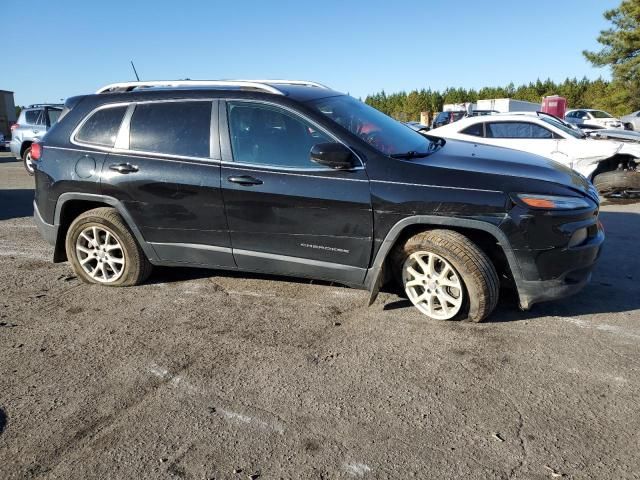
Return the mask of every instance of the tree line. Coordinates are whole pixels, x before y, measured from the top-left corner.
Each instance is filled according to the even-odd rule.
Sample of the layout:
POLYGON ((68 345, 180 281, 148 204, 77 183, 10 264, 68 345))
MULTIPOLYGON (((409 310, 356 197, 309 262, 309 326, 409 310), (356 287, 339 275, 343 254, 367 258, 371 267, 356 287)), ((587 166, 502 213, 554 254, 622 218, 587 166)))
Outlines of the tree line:
POLYGON ((606 110, 615 115, 622 115, 628 113, 624 105, 620 106, 614 104, 611 100, 614 95, 612 83, 602 79, 590 80, 585 77, 580 80, 573 78, 568 78, 561 83, 557 83, 549 79, 543 81, 539 79, 535 82, 518 86, 511 83, 505 87, 486 87, 478 89, 448 88, 443 91, 429 89, 425 89, 388 94, 383 91, 367 96, 364 101, 371 106, 401 121, 419 120, 420 112, 438 112, 442 110, 444 104, 474 102, 480 99, 509 98, 537 103, 541 103, 543 97, 553 95, 559 95, 567 98, 568 105, 573 108, 596 108, 606 110))

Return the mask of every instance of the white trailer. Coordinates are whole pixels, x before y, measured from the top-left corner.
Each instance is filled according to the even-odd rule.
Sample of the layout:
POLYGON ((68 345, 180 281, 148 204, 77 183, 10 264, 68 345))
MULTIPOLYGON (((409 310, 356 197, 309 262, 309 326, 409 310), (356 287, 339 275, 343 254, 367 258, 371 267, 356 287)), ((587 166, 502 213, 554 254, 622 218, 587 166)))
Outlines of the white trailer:
POLYGON ((525 111, 533 112, 541 110, 541 104, 507 98, 500 99, 494 99, 478 100, 476 110, 495 110, 501 113, 514 112, 527 112, 525 111))

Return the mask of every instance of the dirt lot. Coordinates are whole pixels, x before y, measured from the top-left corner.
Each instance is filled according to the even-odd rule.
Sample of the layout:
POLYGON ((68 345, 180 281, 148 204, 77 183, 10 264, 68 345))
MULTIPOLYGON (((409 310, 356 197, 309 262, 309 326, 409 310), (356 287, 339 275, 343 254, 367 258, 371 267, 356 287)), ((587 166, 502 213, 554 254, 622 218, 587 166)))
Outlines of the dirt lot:
POLYGON ((640 381, 640 273, 639 268, 640 204, 604 205, 602 219, 609 239, 592 284, 572 299, 537 306, 529 313, 518 312, 514 300, 506 299, 487 324, 431 322, 393 293, 383 293, 372 307, 365 307, 366 292, 304 281, 191 269, 158 269, 145 286, 120 290, 86 285, 75 279, 68 264, 51 264, 51 249, 39 236, 30 219, 33 183, 18 163, 5 156, 0 161, 0 478, 185 478, 189 479, 308 478, 522 478, 640 478, 640 381))

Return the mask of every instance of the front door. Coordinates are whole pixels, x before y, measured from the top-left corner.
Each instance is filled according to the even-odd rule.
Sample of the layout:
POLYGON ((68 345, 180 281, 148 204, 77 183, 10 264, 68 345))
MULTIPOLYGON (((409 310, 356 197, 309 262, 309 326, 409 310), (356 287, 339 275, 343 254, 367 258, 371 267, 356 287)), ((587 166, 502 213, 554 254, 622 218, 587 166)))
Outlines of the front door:
POLYGON ((371 254, 373 229, 369 182, 362 164, 350 171, 334 170, 311 162, 309 152, 313 144, 338 141, 309 120, 288 109, 261 102, 229 101, 220 111, 222 158, 222 189, 235 261, 240 269, 313 277, 355 284, 363 282, 371 254))

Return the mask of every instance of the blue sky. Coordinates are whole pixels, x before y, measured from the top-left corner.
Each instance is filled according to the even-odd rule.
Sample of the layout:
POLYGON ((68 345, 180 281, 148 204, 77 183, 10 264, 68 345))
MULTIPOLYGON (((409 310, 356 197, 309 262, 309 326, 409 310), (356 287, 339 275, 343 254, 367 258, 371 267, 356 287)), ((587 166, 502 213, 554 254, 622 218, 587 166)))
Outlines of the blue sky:
POLYGON ((562 81, 566 76, 608 77, 608 70, 592 68, 583 58, 581 50, 599 48, 595 38, 607 24, 602 16, 603 10, 617 6, 620 0, 538 0, 534 2, 511 0, 333 1, 231 1, 155 0, 150 2, 113 0, 30 0, 28 9, 19 2, 11 2, 3 8, 3 60, 0 69, 0 88, 15 91, 16 105, 55 100, 94 91, 103 84, 134 79, 129 62, 133 59, 143 79, 293 78, 319 81, 357 97, 383 90, 390 92, 420 88, 471 87, 494 86, 533 81, 538 77, 562 81))

